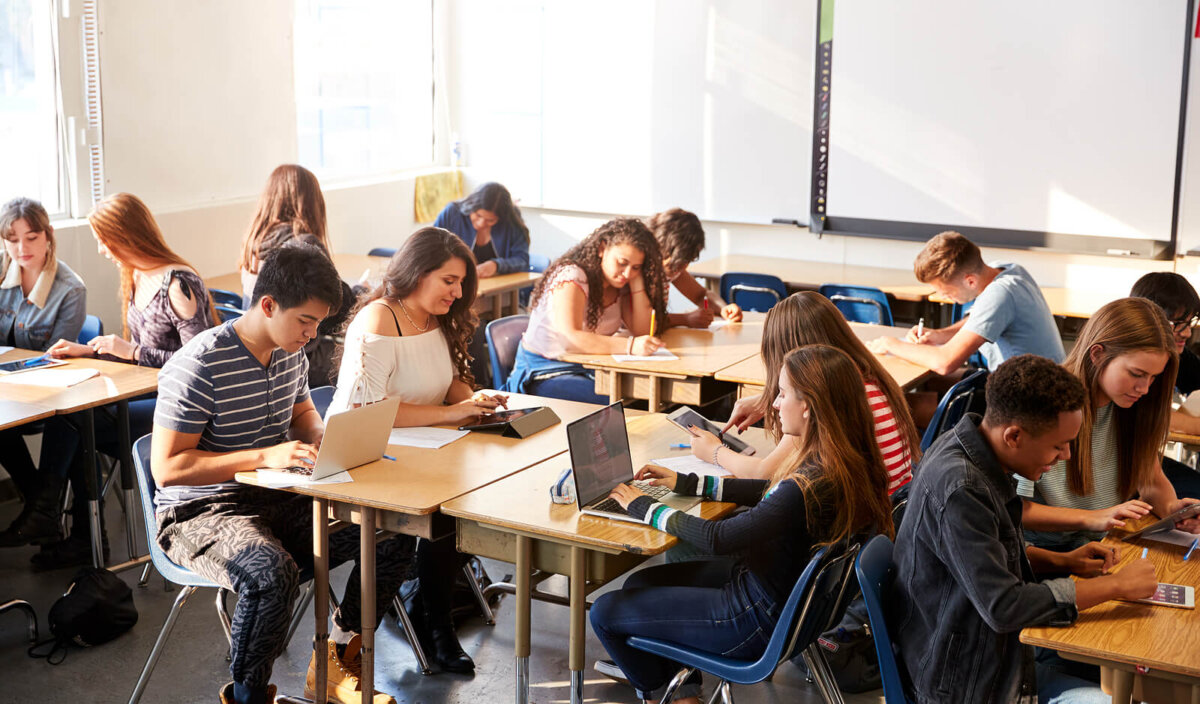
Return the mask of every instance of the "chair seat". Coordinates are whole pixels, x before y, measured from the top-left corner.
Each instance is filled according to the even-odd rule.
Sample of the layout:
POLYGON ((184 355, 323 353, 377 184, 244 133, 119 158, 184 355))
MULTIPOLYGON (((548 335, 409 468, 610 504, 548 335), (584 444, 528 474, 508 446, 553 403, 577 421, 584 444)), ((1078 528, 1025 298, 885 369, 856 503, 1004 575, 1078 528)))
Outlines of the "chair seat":
POLYGON ((694 650, 692 646, 685 646, 671 642, 635 636, 630 636, 626 642, 630 646, 668 659, 688 667, 693 667, 735 684, 748 685, 758 683, 771 674, 777 664, 774 660, 742 660, 694 650))

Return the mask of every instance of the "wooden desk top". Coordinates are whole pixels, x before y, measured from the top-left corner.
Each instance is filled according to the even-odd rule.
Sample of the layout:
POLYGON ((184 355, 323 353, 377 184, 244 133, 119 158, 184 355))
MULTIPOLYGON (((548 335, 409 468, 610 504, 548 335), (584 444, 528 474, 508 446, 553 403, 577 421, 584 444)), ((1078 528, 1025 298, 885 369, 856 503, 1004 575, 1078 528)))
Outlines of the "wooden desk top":
MULTIPOLYGON (((628 552, 650 555, 659 554, 679 542, 674 536, 643 525, 582 515, 574 504, 553 504, 549 496, 549 489, 563 469, 570 466, 569 457, 563 456, 550 459, 498 482, 450 501, 442 506, 442 512, 449 515, 613 552, 628 552)), ((671 424, 662 413, 626 418, 634 468, 644 466, 650 460, 684 452, 670 450, 669 445, 685 437, 683 431, 671 424)), ((738 436, 766 454, 774 445, 760 428, 752 428, 738 436)), ((732 503, 702 502, 701 517, 717 518, 732 510, 732 503)))
MULTIPOLYGON (((1064 628, 1041 627, 1023 629, 1020 642, 1112 662, 1146 666, 1150 668, 1200 678, 1200 610, 1175 608, 1119 601, 1110 601, 1081 612, 1078 621, 1072 626, 1064 628)), ((1185 548, 1153 541, 1137 540, 1130 543, 1119 542, 1119 533, 1114 533, 1103 542, 1120 547, 1118 568, 1140 558, 1142 547, 1149 547, 1149 559, 1154 563, 1158 581, 1200 587, 1200 560, 1182 561, 1185 548)), ((1155 518, 1150 516, 1130 525, 1132 531, 1155 518)))
POLYGON ((932 293, 933 289, 917 282, 911 268, 899 269, 880 267, 852 265, 835 262, 814 262, 801 260, 749 255, 724 255, 689 265, 688 270, 693 276, 714 279, 728 272, 747 272, 775 275, 793 288, 814 289, 825 283, 836 283, 871 286, 881 289, 902 300, 922 302, 932 293))
POLYGON ((0 430, 5 430, 49 417, 54 415, 54 409, 50 407, 5 399, 0 399, 0 430))
POLYGON ((718 371, 759 353, 766 313, 747 312, 742 323, 732 323, 713 330, 676 327, 667 330, 661 337, 666 347, 677 356, 677 360, 657 361, 617 362, 611 354, 596 355, 572 354, 562 356, 564 361, 579 363, 591 368, 615 369, 619 371, 657 373, 665 376, 688 377, 711 377, 718 371))
MULTIPOLYGON (((1053 316, 1086 319, 1091 317, 1099 308, 1111 301, 1123 296, 1123 291, 1116 296, 1111 291, 1058 287, 1040 287, 1053 316)), ((933 292, 927 297, 931 302, 945 304, 953 303, 953 301, 933 292)))
POLYGON ((479 279, 479 297, 504 293, 534 285, 542 278, 542 274, 538 272, 517 272, 508 274, 479 279))
MULTIPOLYGON (((159 369, 103 360, 85 358, 67 359, 67 366, 62 368, 94 368, 100 370, 100 375, 70 387, 58 388, 9 383, 0 384, 0 393, 5 399, 50 408, 56 413, 71 413, 150 393, 156 391, 159 369)), ((0 361, 9 361, 37 356, 40 352, 16 349, 0 355, 0 361)))
POLYGON ((1172 431, 1168 435, 1167 442, 1178 442, 1187 445, 1200 446, 1200 436, 1199 436, 1172 431))
MULTIPOLYGON (((389 445, 388 454, 397 458, 395 462, 385 459, 351 470, 352 483, 289 487, 292 492, 396 512, 417 515, 432 514, 445 502, 498 480, 567 450, 566 424, 601 408, 597 405, 517 394, 510 394, 510 405, 516 408, 544 405, 552 408, 562 422, 525 439, 509 438, 490 433, 474 432, 437 450, 389 445)), ((236 474, 237 481, 249 484, 257 484, 255 471, 236 474)))
MULTIPOLYGON (((716 379, 746 385, 765 386, 766 370, 761 356, 754 356, 719 371, 714 375, 716 379)), ((932 374, 930 370, 892 355, 886 355, 880 358, 883 365, 902 389, 908 389, 932 374)), ((885 327, 851 322, 850 326, 862 340, 867 341, 883 335, 903 338, 907 332, 908 327, 885 327)))

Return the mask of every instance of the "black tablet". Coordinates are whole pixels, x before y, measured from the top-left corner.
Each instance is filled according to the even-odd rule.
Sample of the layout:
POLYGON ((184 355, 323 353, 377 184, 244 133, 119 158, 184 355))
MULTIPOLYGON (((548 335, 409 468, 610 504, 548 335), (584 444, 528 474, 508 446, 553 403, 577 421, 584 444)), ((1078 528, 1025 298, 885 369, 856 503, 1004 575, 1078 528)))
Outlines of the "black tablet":
POLYGON ((524 409, 506 410, 480 416, 475 422, 460 426, 458 430, 492 430, 501 428, 515 420, 531 414, 546 407, 536 407, 524 409))
POLYGON ((22 372, 46 367, 59 366, 66 363, 61 360, 42 355, 43 356, 22 360, 0 363, 0 375, 22 372))

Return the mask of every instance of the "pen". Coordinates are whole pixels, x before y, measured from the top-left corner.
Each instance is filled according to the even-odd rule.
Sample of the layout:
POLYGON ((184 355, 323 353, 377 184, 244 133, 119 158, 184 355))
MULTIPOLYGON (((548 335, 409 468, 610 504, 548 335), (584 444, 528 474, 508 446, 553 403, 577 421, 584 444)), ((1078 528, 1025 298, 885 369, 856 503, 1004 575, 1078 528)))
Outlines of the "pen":
POLYGON ((1148 548, 1144 546, 1141 557, 1142 559, 1146 559, 1148 555, 1148 548))
POLYGON ((706 295, 703 302, 704 311, 708 311, 710 306, 709 301, 709 300, 706 295))
POLYGON ((670 449, 691 449, 691 445, 684 443, 674 443, 670 445, 670 449))
POLYGON ((382 456, 383 458, 394 462, 397 459, 393 456, 385 454, 384 454, 382 456))
POLYGON ((45 353, 37 357, 26 360, 23 362, 23 366, 31 366, 45 360, 50 357, 49 353, 45 353))
POLYGON ((656 309, 652 309, 651 314, 650 335, 652 338, 655 334, 656 328, 656 309))
POLYGON ((922 316, 918 321, 917 332, 917 337, 919 338, 923 335, 924 327, 924 320, 922 316))
POLYGON ((1191 545, 1188 549, 1183 558, 1184 561, 1187 561, 1192 553, 1197 547, 1200 543, 1200 538, 1196 538, 1198 539, 1194 539, 1191 545))

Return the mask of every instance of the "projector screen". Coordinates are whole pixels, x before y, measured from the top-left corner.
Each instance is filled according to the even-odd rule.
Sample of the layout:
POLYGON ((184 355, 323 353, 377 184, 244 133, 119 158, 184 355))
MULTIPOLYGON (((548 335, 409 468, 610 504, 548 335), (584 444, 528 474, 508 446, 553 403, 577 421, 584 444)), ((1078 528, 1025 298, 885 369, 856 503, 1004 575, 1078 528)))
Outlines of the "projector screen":
POLYGON ((955 0, 826 0, 822 3, 817 72, 829 82, 818 85, 813 168, 812 219, 815 229, 838 233, 920 239, 952 227, 985 244, 1155 256, 1173 246, 1180 146, 1181 100, 1189 23, 1188 0, 1077 0, 986 2, 955 0))

